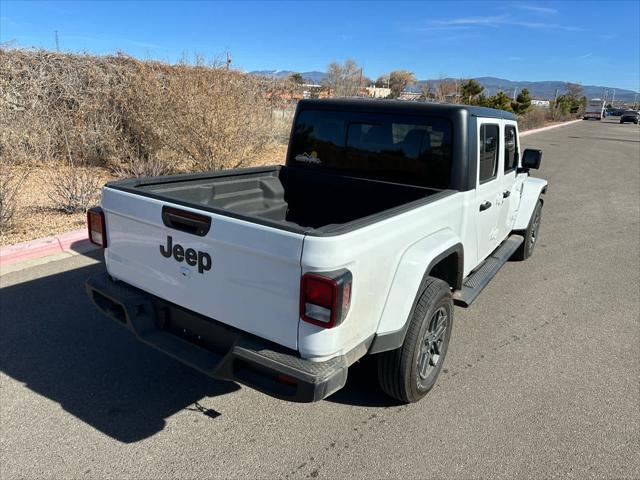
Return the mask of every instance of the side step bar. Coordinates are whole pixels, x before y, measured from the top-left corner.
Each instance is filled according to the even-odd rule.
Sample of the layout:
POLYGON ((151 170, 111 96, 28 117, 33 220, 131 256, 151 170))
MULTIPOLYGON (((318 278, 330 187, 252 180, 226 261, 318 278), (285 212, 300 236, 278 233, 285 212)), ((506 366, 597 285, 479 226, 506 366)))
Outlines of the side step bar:
POLYGON ((453 292, 454 304, 458 306, 469 307, 479 294, 497 273, 524 241, 524 236, 513 234, 498 247, 479 267, 463 280, 463 284, 462 289, 453 292))

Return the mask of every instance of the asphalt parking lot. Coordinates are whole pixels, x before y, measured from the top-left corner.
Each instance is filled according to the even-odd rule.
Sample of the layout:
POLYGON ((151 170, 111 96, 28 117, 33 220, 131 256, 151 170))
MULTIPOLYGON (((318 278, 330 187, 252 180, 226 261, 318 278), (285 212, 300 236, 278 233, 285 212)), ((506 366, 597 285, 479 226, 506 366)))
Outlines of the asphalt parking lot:
POLYGON ((212 380, 137 342, 127 331, 98 314, 84 294, 84 279, 102 269, 98 253, 76 256, 12 272, 1 276, 0 331, 0 474, 2 478, 210 478, 433 478, 437 477, 546 478, 640 478, 640 128, 631 124, 619 125, 615 117, 602 122, 586 121, 525 137, 523 144, 545 150, 540 175, 549 181, 539 243, 530 261, 508 263, 469 310, 455 310, 454 331, 444 370, 434 390, 420 403, 408 406, 396 405, 378 390, 371 361, 353 367, 346 389, 317 404, 295 404, 278 401, 239 385, 212 380))

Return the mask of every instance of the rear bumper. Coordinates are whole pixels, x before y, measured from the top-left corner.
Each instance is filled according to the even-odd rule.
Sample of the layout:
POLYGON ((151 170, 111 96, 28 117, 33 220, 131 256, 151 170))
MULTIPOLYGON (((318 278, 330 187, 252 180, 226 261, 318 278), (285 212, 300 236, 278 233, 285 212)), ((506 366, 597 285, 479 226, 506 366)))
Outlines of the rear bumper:
POLYGON ((343 387, 346 382, 350 355, 338 356, 324 362, 313 362, 302 359, 293 351, 230 327, 170 303, 122 282, 112 280, 106 272, 87 279, 86 288, 89 296, 95 305, 106 315, 130 330, 143 342, 212 377, 241 383, 277 398, 299 402, 311 402, 321 400, 343 387))

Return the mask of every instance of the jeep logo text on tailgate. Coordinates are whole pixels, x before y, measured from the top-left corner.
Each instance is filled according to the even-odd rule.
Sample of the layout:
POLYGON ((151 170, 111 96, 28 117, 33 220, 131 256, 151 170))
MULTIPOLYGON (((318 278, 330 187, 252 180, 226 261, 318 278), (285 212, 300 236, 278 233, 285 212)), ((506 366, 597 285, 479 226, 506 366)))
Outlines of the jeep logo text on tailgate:
POLYGON ((160 254, 166 258, 173 256, 176 261, 181 262, 186 261, 187 264, 191 266, 198 266, 198 272, 202 274, 205 271, 210 271, 212 264, 211 256, 207 253, 189 248, 185 250, 182 245, 178 244, 173 245, 173 240, 171 236, 167 236, 166 246, 160 244, 160 254))

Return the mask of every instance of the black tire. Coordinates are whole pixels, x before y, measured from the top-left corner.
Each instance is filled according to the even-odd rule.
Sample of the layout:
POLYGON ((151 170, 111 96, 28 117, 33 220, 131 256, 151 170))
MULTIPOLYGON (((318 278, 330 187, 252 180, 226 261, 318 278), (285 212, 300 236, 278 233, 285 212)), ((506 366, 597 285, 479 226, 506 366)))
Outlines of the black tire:
POLYGON ((538 199, 538 201, 526 230, 520 233, 524 236, 524 241, 512 256, 511 259, 520 261, 528 259, 532 254, 538 239, 539 229, 542 216, 542 201, 538 199))
POLYGON ((378 355, 378 377, 381 388, 388 395, 402 402, 409 403, 416 402, 425 396, 434 385, 444 362, 451 334, 453 322, 453 303, 449 285, 444 281, 431 277, 426 277, 418 294, 416 303, 409 319, 409 324, 403 344, 400 348, 378 355))

